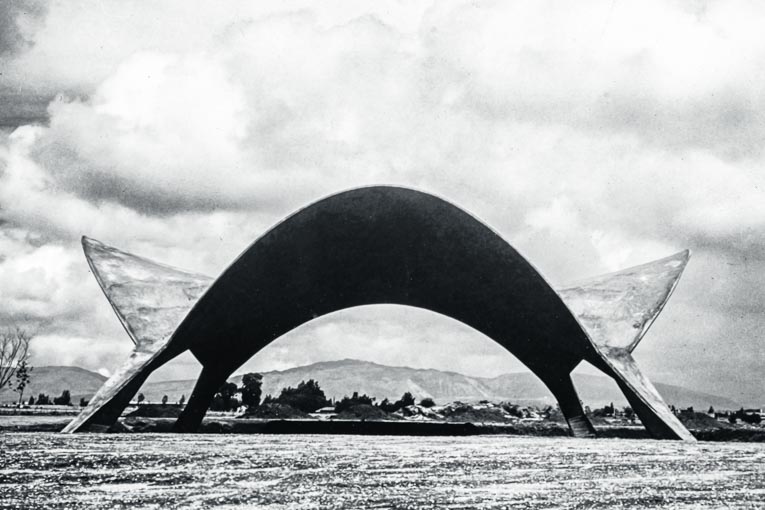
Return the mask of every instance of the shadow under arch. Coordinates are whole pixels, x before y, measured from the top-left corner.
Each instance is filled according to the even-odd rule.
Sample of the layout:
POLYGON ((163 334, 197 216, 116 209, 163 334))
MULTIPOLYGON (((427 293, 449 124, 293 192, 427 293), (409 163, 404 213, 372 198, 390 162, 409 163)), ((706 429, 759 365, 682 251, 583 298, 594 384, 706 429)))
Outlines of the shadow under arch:
POLYGON ((215 280, 163 266, 84 238, 83 243, 91 268, 130 337, 136 342, 135 356, 107 382, 91 404, 64 431, 78 430, 94 425, 110 426, 150 372, 187 349, 204 365, 195 389, 176 425, 176 431, 196 431, 217 388, 244 362, 277 338, 310 320, 337 311, 370 304, 395 304, 425 309, 456 319, 496 341, 536 374, 555 395, 575 435, 591 435, 594 431, 583 411, 569 374, 583 358, 618 380, 621 388, 639 400, 649 400, 638 411, 652 433, 659 437, 682 437, 682 430, 666 416, 654 417, 657 401, 639 390, 592 341, 564 301, 531 264, 493 230, 463 210, 435 196, 405 188, 381 186, 351 190, 325 198, 289 216, 254 242, 215 280))

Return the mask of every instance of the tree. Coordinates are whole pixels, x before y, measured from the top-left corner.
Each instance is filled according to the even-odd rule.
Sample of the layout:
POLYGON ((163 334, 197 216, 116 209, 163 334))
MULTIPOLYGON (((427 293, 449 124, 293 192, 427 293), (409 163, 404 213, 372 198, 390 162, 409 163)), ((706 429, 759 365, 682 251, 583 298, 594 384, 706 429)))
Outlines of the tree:
POLYGON ((179 406, 183 406, 185 403, 185 396, 183 393, 182 395, 178 402, 179 406))
POLYGON ((31 406, 35 404, 35 401, 34 396, 30 396, 28 403, 29 406, 31 406))
POLYGON ((397 404, 399 409, 401 408, 410 406, 415 404, 415 400, 411 393, 409 392, 405 392, 402 396, 400 400, 396 402, 396 406, 397 404))
POLYGON ((405 392, 402 396, 398 401, 392 403, 386 398, 380 403, 379 408, 388 413, 392 413, 397 411, 405 407, 415 404, 415 400, 410 392, 405 392))
POLYGON ((313 412, 320 408, 327 406, 329 403, 323 391, 315 380, 311 379, 308 381, 303 381, 295 388, 289 387, 282 389, 280 396, 276 400, 277 403, 284 404, 303 411, 309 413, 313 412))
POLYGON ((239 404, 238 400, 233 397, 238 391, 237 387, 234 383, 228 382, 224 382, 215 394, 209 408, 214 411, 229 411, 236 408, 239 404))
POLYGON ((64 390, 61 395, 62 396, 56 397, 54 398, 53 403, 56 405, 67 405, 65 406, 71 405, 71 398, 70 391, 68 390, 64 390))
POLYGON ((30 378, 30 374, 29 374, 32 370, 32 368, 28 366, 26 358, 18 364, 15 374, 16 380, 16 386, 15 391, 19 393, 18 405, 21 406, 23 402, 23 393, 29 382, 30 378))
POLYGON ((234 397, 238 391, 236 384, 229 382, 225 382, 218 390, 214 396, 209 409, 216 411, 229 411, 238 408, 240 404, 238 400, 234 397))
POLYGON ((144 397, 143 393, 139 393, 137 397, 137 402, 139 406, 145 399, 145 395, 144 397))
POLYGON ((258 373, 246 373, 242 378, 242 385, 240 389, 242 397, 242 402, 249 410, 253 410, 259 406, 262 393, 262 375, 258 373))
POLYGON ((11 385, 11 380, 15 374, 19 366, 27 361, 29 357, 29 344, 32 337, 22 328, 17 326, 13 328, 7 328, 4 332, 0 333, 0 389, 11 385))
POLYGON ((162 398, 162 405, 164 406, 166 405, 168 400, 168 396, 166 395, 165 394, 162 398))
POLYGON ((79 406, 81 407, 85 407, 88 405, 88 401, 83 397, 81 397, 79 402, 79 406))
POLYGON ((715 415, 715 411, 713 406, 710 406, 708 413, 710 416, 714 416, 715 415))
POLYGON ((50 397, 47 395, 39 392, 37 400, 37 405, 50 405, 51 403, 50 397))

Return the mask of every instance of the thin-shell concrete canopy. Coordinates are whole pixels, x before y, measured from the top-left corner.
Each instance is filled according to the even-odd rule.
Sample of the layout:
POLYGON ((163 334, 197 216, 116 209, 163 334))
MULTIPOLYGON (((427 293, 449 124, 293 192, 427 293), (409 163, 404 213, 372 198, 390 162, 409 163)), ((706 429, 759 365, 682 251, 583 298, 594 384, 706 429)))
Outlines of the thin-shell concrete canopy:
POLYGON ((571 381, 570 372, 584 359, 615 379, 648 430, 656 437, 693 439, 673 415, 649 381, 640 373, 630 354, 667 301, 689 257, 687 252, 555 291, 515 249, 490 228, 461 209, 433 195, 404 188, 380 186, 352 190, 325 198, 291 215, 254 242, 216 280, 165 266, 83 237, 83 246, 91 269, 120 320, 137 347, 126 363, 106 382, 83 412, 65 428, 66 432, 101 429, 112 425, 152 371, 188 349, 204 366, 197 385, 175 427, 181 432, 197 429, 216 390, 244 362, 275 339, 310 320, 338 310, 369 304, 393 303, 427 309, 462 321, 502 345, 539 376, 559 401, 574 436, 594 435, 571 381))

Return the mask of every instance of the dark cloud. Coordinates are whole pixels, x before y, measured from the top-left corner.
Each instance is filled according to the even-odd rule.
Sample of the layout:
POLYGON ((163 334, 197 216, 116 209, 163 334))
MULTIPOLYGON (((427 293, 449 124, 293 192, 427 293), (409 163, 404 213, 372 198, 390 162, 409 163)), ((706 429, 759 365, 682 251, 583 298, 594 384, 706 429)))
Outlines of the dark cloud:
POLYGON ((44 20, 47 10, 47 4, 40 0, 8 0, 0 3, 0 128, 13 128, 21 125, 46 122, 47 118, 46 108, 51 99, 50 94, 42 95, 36 92, 34 84, 29 84, 12 86, 4 85, 9 81, 9 77, 4 76, 7 67, 6 63, 16 55, 30 48, 34 44, 33 35, 34 31, 44 20))
POLYGON ((22 125, 46 123, 48 119, 47 107, 54 96, 47 94, 38 94, 34 92, 11 89, 0 86, 0 128, 14 128, 22 125))
POLYGON ((98 205, 107 202, 122 205, 145 215, 162 217, 185 212, 211 212, 221 210, 234 210, 242 208, 254 208, 253 203, 261 210, 279 206, 278 201, 267 195, 261 196, 250 196, 249 204, 245 204, 239 195, 215 191, 222 184, 215 176, 215 169, 210 169, 210 178, 209 187, 197 189, 190 192, 174 192, 166 187, 158 187, 152 182, 142 181, 112 170, 108 166, 98 165, 81 157, 73 148, 56 140, 40 143, 31 154, 32 158, 43 167, 49 170, 59 190, 73 194, 90 203, 98 205))
POLYGON ((44 18, 47 11, 47 3, 41 0, 11 0, 0 3, 0 57, 10 56, 26 49, 33 44, 32 32, 34 27, 38 25, 44 18))

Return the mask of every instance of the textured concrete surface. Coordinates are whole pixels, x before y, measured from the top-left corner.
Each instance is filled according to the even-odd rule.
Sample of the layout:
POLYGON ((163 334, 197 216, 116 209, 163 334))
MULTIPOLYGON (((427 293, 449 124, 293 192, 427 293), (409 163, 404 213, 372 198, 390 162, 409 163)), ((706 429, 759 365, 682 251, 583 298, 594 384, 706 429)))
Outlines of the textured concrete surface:
MULTIPOLYGON (((88 422, 101 423, 105 428, 121 414, 120 403, 127 404, 151 372, 147 369, 153 361, 160 367, 164 355, 169 361, 167 346, 175 329, 201 295, 213 282, 212 278, 183 271, 130 254, 105 245, 95 240, 83 237, 82 242, 84 252, 93 274, 129 336, 135 344, 135 348, 128 359, 118 368, 93 397, 82 413, 65 428, 64 432, 76 431, 88 422)), ((179 344, 177 354, 186 349, 179 344)))
POLYGON ((616 272, 591 278, 557 289, 564 301, 580 322, 596 345, 605 348, 624 348, 631 353, 646 332, 672 293, 690 256, 690 252, 686 250, 671 256, 652 262, 616 272))
POLYGON ((592 340, 600 356, 587 359, 615 379, 645 426, 657 437, 674 437, 691 441, 693 437, 673 414, 649 379, 640 371, 630 353, 635 349, 671 296, 690 257, 690 251, 686 250, 665 258, 612 273, 591 278, 560 288, 558 292, 578 319, 592 340))
POLYGON ((83 249, 93 274, 129 335, 139 350, 153 353, 168 341, 180 322, 203 293, 210 287, 214 279, 207 276, 187 272, 112 248, 95 240, 84 237, 82 241, 83 249))
POLYGON ((364 304, 393 303, 424 308, 460 320, 498 342, 536 373, 554 393, 574 430, 591 431, 568 374, 584 358, 616 379, 649 430, 657 437, 687 438, 691 435, 667 413, 666 405, 631 360, 630 353, 667 300, 687 260, 687 252, 652 263, 566 287, 557 293, 516 250, 489 228, 459 208, 431 195, 402 188, 372 187, 349 191, 323 199, 293 214, 258 239, 215 280, 161 265, 84 238, 82 246, 98 281, 136 346, 136 352, 97 394, 92 403, 65 431, 107 428, 153 369, 189 349, 205 367, 179 423, 179 430, 194 430, 204 415, 215 389, 240 365, 279 336, 312 319, 331 312, 364 304))

